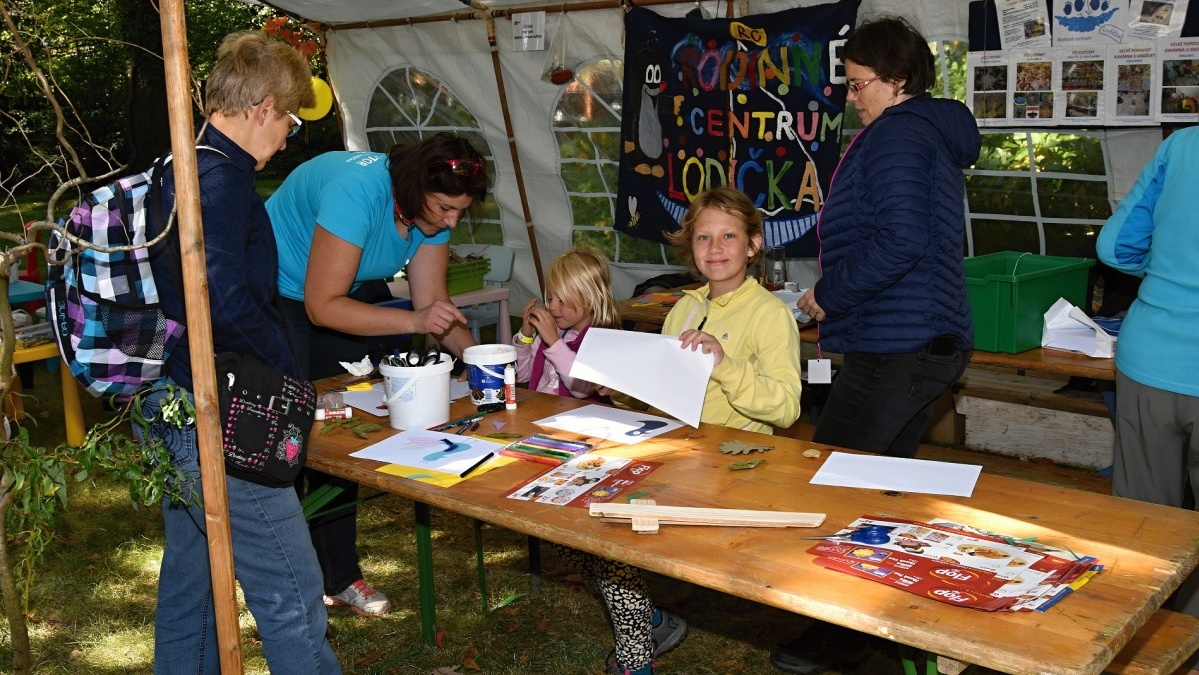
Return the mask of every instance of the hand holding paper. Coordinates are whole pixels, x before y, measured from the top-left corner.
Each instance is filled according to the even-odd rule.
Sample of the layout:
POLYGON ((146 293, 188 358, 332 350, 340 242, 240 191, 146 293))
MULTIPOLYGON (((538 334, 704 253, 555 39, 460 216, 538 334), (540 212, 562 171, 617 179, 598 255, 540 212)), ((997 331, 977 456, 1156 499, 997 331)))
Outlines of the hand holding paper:
POLYGON ((610 329, 590 328, 579 348, 569 376, 596 383, 637 398, 693 426, 698 426, 708 379, 714 366, 713 356, 700 350, 682 349, 679 337, 610 329))

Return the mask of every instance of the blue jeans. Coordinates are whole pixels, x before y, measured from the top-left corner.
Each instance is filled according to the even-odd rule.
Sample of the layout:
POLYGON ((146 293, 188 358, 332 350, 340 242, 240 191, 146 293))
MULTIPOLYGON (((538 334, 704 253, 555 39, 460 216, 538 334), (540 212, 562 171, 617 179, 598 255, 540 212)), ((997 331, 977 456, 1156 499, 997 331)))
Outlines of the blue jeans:
POLYGON ((971 351, 959 351, 941 356, 926 352, 890 354, 858 353, 844 354, 841 370, 834 379, 829 396, 821 411, 813 438, 815 442, 897 457, 914 457, 936 401, 964 373, 971 351))
MULTIPOLYGON (((226 476, 235 574, 256 624, 270 671, 276 675, 322 675, 342 673, 326 636, 327 617, 322 598, 321 575, 296 492, 288 488, 271 488, 226 476)), ((180 429, 156 419, 149 433, 166 444, 178 468, 194 478, 197 505, 163 504, 166 543, 160 571, 155 624, 155 674, 160 675, 219 675, 220 669, 204 512, 198 503, 201 492, 196 428, 180 429)), ((149 396, 141 409, 147 418, 157 418, 164 391, 149 396)), ((141 430, 135 427, 135 435, 141 440, 141 430)))

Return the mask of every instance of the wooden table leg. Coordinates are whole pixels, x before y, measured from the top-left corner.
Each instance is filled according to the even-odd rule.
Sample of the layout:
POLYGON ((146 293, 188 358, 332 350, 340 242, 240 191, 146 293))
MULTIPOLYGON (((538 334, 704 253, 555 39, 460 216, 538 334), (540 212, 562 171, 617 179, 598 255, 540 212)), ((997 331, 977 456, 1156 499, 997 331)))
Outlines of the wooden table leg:
POLYGON ((62 389, 62 398, 64 413, 66 442, 72 446, 79 446, 84 441, 84 423, 78 386, 65 362, 60 364, 59 370, 62 389))

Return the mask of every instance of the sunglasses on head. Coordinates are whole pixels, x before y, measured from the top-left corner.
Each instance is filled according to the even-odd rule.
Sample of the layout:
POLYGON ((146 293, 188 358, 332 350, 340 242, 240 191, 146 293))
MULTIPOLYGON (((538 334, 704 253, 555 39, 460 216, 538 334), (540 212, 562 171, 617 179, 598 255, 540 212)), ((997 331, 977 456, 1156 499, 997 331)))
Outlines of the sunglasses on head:
POLYGON ((464 158, 456 158, 447 160, 446 161, 447 166, 454 175, 465 177, 473 177, 478 175, 485 169, 486 163, 482 159, 464 158))

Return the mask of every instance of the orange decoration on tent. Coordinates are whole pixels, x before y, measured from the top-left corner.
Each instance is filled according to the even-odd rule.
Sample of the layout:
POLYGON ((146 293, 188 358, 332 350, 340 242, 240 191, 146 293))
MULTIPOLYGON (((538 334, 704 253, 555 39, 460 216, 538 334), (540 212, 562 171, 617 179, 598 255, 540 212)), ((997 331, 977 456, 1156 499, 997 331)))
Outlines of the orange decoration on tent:
POLYGON ((263 27, 264 32, 271 37, 289 43, 308 59, 313 59, 320 51, 322 47, 319 37, 305 24, 300 23, 284 16, 276 16, 266 21, 263 27))

